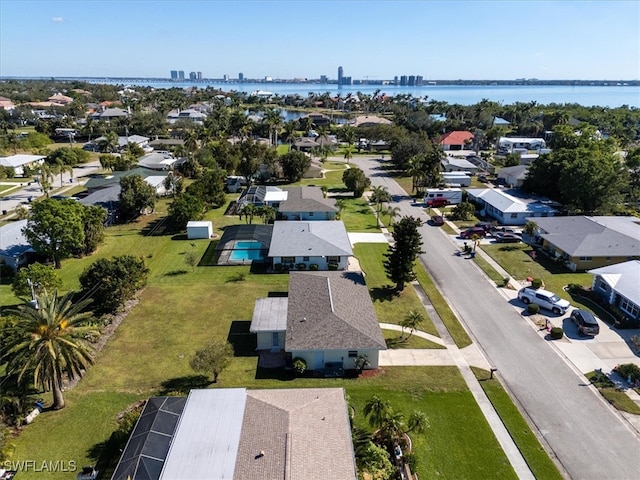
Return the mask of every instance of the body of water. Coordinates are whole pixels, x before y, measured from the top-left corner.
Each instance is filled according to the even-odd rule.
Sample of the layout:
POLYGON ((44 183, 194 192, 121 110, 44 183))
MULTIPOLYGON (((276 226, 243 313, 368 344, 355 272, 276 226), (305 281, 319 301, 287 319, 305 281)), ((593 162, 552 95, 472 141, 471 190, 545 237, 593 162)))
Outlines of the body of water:
MULTIPOLYGON (((472 105, 486 99, 506 105, 518 102, 529 102, 534 101, 540 104, 559 104, 572 103, 588 106, 619 107, 625 105, 640 109, 640 86, 614 85, 596 86, 540 85, 533 86, 515 85, 427 85, 419 87, 406 87, 391 85, 360 85, 340 86, 332 84, 284 83, 176 82, 157 82, 140 79, 128 81, 127 85, 134 87, 138 85, 150 86, 156 88, 187 88, 196 86, 200 88, 212 87, 227 92, 244 92, 249 94, 258 91, 264 91, 282 96, 296 94, 306 97, 311 93, 321 94, 327 92, 333 96, 339 94, 343 97, 360 92, 370 95, 378 91, 392 97, 409 94, 414 97, 446 102, 452 104, 472 105)), ((103 79, 83 79, 92 83, 123 84, 123 80, 103 79)))

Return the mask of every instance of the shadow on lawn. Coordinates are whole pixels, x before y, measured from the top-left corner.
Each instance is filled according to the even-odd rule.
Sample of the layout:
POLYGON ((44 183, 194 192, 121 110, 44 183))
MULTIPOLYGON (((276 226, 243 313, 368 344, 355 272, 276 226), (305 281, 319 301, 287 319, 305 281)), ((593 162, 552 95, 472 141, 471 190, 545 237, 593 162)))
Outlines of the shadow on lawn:
POLYGON ((203 375, 186 375, 188 376, 178 377, 166 380, 161 383, 162 388, 157 393, 158 396, 174 395, 178 394, 187 396, 192 389, 199 389, 206 388, 213 383, 210 377, 203 375))
POLYGON ((377 301, 383 302, 384 301, 392 301, 398 294, 394 286, 390 285, 386 285, 382 287, 375 287, 370 290, 370 294, 374 302, 377 301))
POLYGON ((250 321, 241 321, 237 320, 232 322, 227 339, 227 341, 234 347, 234 356, 239 357, 257 357, 257 336, 249 331, 251 323, 250 321))
POLYGON ((295 373, 291 370, 286 370, 283 368, 269 368, 257 367, 256 371, 255 380, 264 380, 266 379, 284 381, 293 381, 296 377, 295 373))

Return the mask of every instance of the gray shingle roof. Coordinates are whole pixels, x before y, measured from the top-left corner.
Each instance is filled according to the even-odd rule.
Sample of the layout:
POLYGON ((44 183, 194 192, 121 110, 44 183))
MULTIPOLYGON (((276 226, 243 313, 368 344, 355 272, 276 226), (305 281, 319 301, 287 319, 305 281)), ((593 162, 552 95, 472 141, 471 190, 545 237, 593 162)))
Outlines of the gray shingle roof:
POLYGON ((24 253, 33 250, 22 230, 27 226, 28 220, 17 220, 19 221, 10 222, 0 228, 0 255, 7 257, 17 258, 24 253))
POLYGON ((640 220, 634 217, 601 217, 571 216, 569 217, 539 218, 531 218, 543 232, 541 237, 572 257, 640 256, 640 220))
POLYGON ((270 257, 295 256, 352 256, 353 252, 343 221, 278 221, 274 222, 272 239, 268 255, 270 257))
POLYGON ((640 306, 640 260, 634 260, 590 270, 588 272, 602 277, 614 290, 636 304, 640 306))
POLYGON ((242 435, 238 449, 234 479, 251 480, 280 479, 330 480, 355 480, 356 476, 353 450, 346 402, 343 388, 311 388, 305 389, 249 390, 247 396, 242 435))
POLYGON ((285 189, 288 193, 287 198, 280 206, 278 210, 282 212, 337 212, 336 200, 332 198, 324 198, 321 187, 291 187, 285 189))
POLYGON ((332 349, 343 350, 372 349, 385 350, 386 345, 382 335, 369 293, 361 273, 355 272, 290 272, 286 338, 285 343, 287 351, 302 350, 327 350, 332 349))

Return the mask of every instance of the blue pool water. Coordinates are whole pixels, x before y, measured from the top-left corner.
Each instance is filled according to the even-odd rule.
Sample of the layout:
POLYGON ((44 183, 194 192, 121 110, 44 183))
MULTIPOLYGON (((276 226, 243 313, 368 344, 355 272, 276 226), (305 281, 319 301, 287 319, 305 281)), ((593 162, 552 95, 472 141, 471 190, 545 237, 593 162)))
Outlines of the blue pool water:
POLYGON ((260 242, 252 241, 238 241, 230 255, 230 260, 236 261, 255 260, 264 260, 264 254, 262 250, 262 246, 260 242))

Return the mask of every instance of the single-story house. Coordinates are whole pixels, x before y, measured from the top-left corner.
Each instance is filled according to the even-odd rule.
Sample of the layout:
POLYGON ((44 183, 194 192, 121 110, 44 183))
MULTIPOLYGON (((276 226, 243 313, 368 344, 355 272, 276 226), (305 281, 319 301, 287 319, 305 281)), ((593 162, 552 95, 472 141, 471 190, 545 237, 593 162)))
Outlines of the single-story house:
POLYGON ((127 118, 129 115, 129 111, 116 107, 112 108, 106 108, 91 115, 93 120, 106 121, 110 121, 114 119, 121 118, 127 118))
POLYGON ((386 118, 375 115, 358 115, 351 123, 352 126, 357 127, 368 127, 380 125, 390 125, 394 123, 386 118))
POLYGON ((458 172, 462 171, 469 172, 473 174, 477 172, 479 169, 476 165, 467 160, 463 158, 447 157, 441 161, 441 166, 445 172, 458 172))
POLYGON ((273 297, 257 299, 250 330, 257 335, 258 350, 285 351, 294 358, 298 357, 304 359, 309 370, 323 370, 330 364, 337 364, 342 370, 356 368, 356 359, 366 355, 368 363, 367 368, 378 368, 379 350, 386 350, 386 346, 362 272, 290 272, 288 297, 273 297))
POLYGON ((557 215, 559 210, 554 209, 555 203, 538 198, 529 196, 517 190, 492 188, 486 188, 484 189, 467 189, 468 199, 477 204, 483 216, 488 216, 495 219, 499 224, 506 225, 525 225, 529 219, 535 221, 539 217, 551 217, 557 215))
POLYGON ((439 138, 439 143, 445 151, 454 150, 465 150, 465 147, 473 140, 474 136, 471 132, 465 131, 453 131, 444 134, 439 138))
POLYGON ((626 262, 590 270, 587 272, 594 275, 592 286, 592 290, 597 293, 609 304, 618 308, 635 320, 640 320, 640 260, 632 260, 626 262))
POLYGON ((285 201, 287 197, 287 192, 280 188, 273 186, 254 185, 247 188, 243 191, 237 201, 238 209, 242 209, 246 204, 252 204, 255 206, 271 206, 277 210, 279 207, 281 202, 285 201))
POLYGON ((315 480, 333 479, 340 480, 357 480, 357 476, 348 410, 344 389, 340 388, 247 389, 243 388, 191 390, 188 397, 153 397, 148 400, 130 436, 112 476, 112 480, 189 480, 204 479, 256 480, 281 478, 315 480))
POLYGON ((10 98, 0 96, 0 109, 5 110, 10 112, 14 110, 16 106, 10 98))
POLYGON ((28 241, 22 230, 26 227, 28 220, 17 220, 19 221, 10 222, 0 227, 0 265, 6 265, 10 267, 15 271, 20 267, 28 263, 30 254, 35 252, 28 241))
POLYGON ((287 195, 285 200, 280 203, 278 210, 279 215, 278 218, 284 220, 303 220, 307 221, 324 220, 335 220, 337 213, 336 200, 332 198, 325 198, 321 187, 291 187, 284 189, 287 195))
POLYGON ((311 113, 300 117, 299 122, 304 123, 307 118, 309 118, 314 126, 330 125, 331 121, 330 117, 324 114, 320 113, 311 113))
POLYGON ((173 110, 168 113, 167 118, 168 123, 172 124, 178 121, 184 121, 194 123, 192 124, 202 125, 207 118, 206 114, 194 109, 187 109, 183 110, 173 110))
POLYGON ((309 269, 311 265, 317 265, 318 270, 327 270, 331 269, 344 270, 348 267, 349 260, 354 254, 343 222, 334 220, 324 221, 275 221, 268 256, 276 269, 278 264, 288 264, 290 268, 300 268, 303 264, 305 269, 309 269))
POLYGON ((493 124, 494 127, 510 127, 511 123, 505 119, 504 119, 500 117, 494 117, 493 124))
POLYGON ((4 157, 0 157, 0 166, 13 169, 15 176, 25 176, 25 168, 36 169, 44 163, 46 156, 40 155, 17 154, 15 155, 4 157))
POLYGON ((555 257, 563 259, 568 268, 574 271, 579 271, 616 264, 640 258, 640 221, 637 217, 609 216, 571 216, 552 218, 531 218, 527 219, 536 223, 538 231, 537 237, 542 240, 542 248, 555 257))
POLYGON ((516 165, 518 166, 505 167, 499 170, 497 175, 498 181, 502 181, 505 185, 512 188, 515 187, 520 187, 524 181, 527 175, 528 169, 528 165, 516 165))
MULTIPOLYGON (((118 151, 124 151, 125 149, 130 143, 138 146, 148 153, 152 152, 153 150, 149 145, 150 138, 138 135, 131 135, 127 137, 123 136, 118 136, 118 151)), ((107 142, 107 137, 101 136, 84 145, 83 149, 99 151, 101 144, 107 142)))
POLYGON ((73 98, 59 93, 57 93, 47 99, 47 101, 60 105, 66 105, 71 104, 74 100, 73 98))
POLYGON ((158 152, 154 152, 139 158, 137 162, 139 166, 155 170, 171 170, 173 166, 177 161, 175 157, 169 153, 166 152, 162 153, 158 152))
POLYGON ((213 226, 211 221, 189 221, 187 224, 187 239, 208 239, 212 238, 213 234, 213 226))
POLYGON ((316 142, 314 138, 308 137, 301 137, 294 140, 292 147, 293 149, 304 152, 309 152, 321 146, 316 142))
POLYGON ((176 147, 184 145, 184 140, 177 138, 172 138, 168 139, 157 139, 149 141, 149 146, 155 150, 165 151, 176 147))
POLYGON ((120 187, 120 179, 125 176, 134 175, 139 175, 143 177, 147 183, 151 185, 155 188, 158 195, 164 195, 168 192, 164 186, 164 182, 169 173, 159 175, 159 171, 143 168, 137 168, 127 171, 115 171, 105 175, 93 176, 84 184, 90 194, 98 190, 104 189, 115 186, 120 187))
POLYGON ((513 150, 519 148, 529 150, 538 150, 546 147, 546 141, 542 138, 511 137, 500 137, 497 144, 498 149, 506 150, 508 152, 513 152, 513 150))

